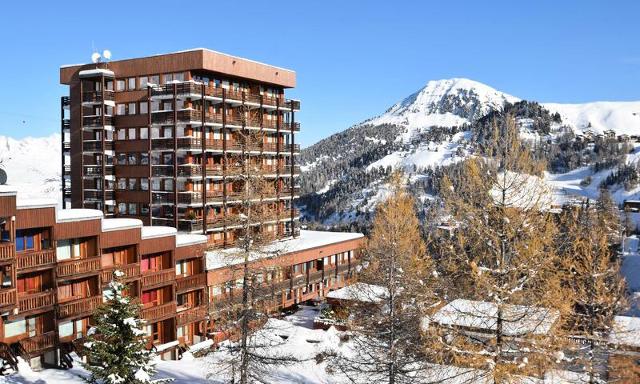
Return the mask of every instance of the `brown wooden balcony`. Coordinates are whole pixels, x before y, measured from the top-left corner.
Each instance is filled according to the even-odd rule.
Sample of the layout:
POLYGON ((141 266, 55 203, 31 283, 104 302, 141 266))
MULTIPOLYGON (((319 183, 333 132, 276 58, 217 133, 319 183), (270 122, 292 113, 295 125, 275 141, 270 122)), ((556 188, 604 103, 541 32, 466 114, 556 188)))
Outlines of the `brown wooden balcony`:
POLYGON ((206 273, 197 274, 185 277, 177 277, 176 282, 176 289, 178 293, 184 292, 197 289, 206 288, 207 284, 207 280, 206 273))
POLYGON ((141 318, 150 322, 154 322, 164 320, 175 316, 177 311, 176 303, 177 302, 173 301, 168 303, 157 305, 141 310, 140 315, 141 318))
POLYGON ((324 277, 324 273, 322 270, 318 270, 318 271, 309 272, 308 277, 308 283, 316 283, 322 281, 323 277, 324 277))
MULTIPOLYGON (((87 117, 83 117, 83 126, 88 127, 99 127, 103 126, 103 116, 91 116, 87 117)), ((104 125, 113 125, 113 117, 111 116, 104 116, 104 125)))
POLYGON ((127 281, 137 278, 140 274, 140 264, 136 263, 113 267, 108 270, 103 270, 101 273, 101 280, 103 285, 105 285, 112 281, 114 276, 114 271, 117 270, 121 271, 125 275, 121 277, 122 280, 127 281))
POLYGON ((58 263, 56 271, 58 278, 67 278, 71 277, 73 278, 95 273, 95 274, 99 273, 101 266, 101 261, 100 257, 93 257, 91 258, 85 258, 60 262, 58 263))
POLYGON ((207 315, 207 308, 205 305, 191 308, 184 310, 178 312, 176 316, 176 326, 180 326, 194 322, 204 320, 207 315))
POLYGON ((59 318, 63 318, 75 316, 88 315, 92 313, 103 303, 102 296, 94 296, 92 297, 79 299, 72 301, 58 304, 58 314, 59 318))
POLYGON ((173 268, 156 271, 147 271, 142 273, 141 282, 143 288, 147 288, 155 286, 170 284, 174 282, 176 278, 175 269, 173 268))
POLYGON ((89 91, 83 92, 83 102, 94 103, 101 103, 104 101, 114 101, 114 92, 110 90, 104 90, 104 97, 102 91, 89 91))
POLYGON ((5 261, 11 261, 15 256, 15 246, 13 242, 0 242, 0 262, 5 261))
POLYGON ((2 288, 0 288, 0 307, 17 305, 16 304, 16 297, 17 293, 15 288, 6 289, 2 288))
POLYGON ((167 192, 163 193, 153 192, 152 195, 151 203, 154 204, 173 204, 174 202, 174 197, 175 197, 173 192, 167 192))
POLYGON ((54 249, 47 249, 49 250, 32 251, 23 253, 19 253, 16 255, 17 267, 18 270, 33 269, 52 267, 56 262, 56 253, 54 249))
POLYGON ((336 267, 338 275, 340 273, 341 273, 349 271, 351 269, 349 264, 341 264, 336 267))
POLYGON ((178 223, 178 230, 187 232, 202 231, 203 229, 203 221, 199 219, 187 220, 183 220, 182 218, 178 223))
POLYGON ((43 334, 31 337, 21 340, 18 342, 25 352, 30 355, 34 354, 38 354, 52 348, 56 346, 56 331, 52 331, 43 334))
MULTIPOLYGON (((103 174, 103 170, 101 165, 86 165, 84 169, 84 176, 102 176, 103 174)), ((107 175, 114 175, 113 166, 105 166, 104 174, 107 175)))
POLYGON ((156 177, 163 176, 172 177, 174 173, 173 168, 173 166, 166 166, 162 165, 164 166, 153 166, 152 169, 152 176, 156 177))
POLYGON ((281 129, 285 131, 292 131, 296 132, 300 131, 300 123, 298 122, 290 123, 286 122, 281 124, 281 129))
MULTIPOLYGON (((198 204, 203 202, 203 194, 200 192, 180 192, 178 196, 178 202, 182 204, 198 204)), ((207 202, 221 202, 224 196, 222 191, 207 191, 206 196, 207 202)))
POLYGON ((18 294, 18 304, 19 312, 22 313, 40 310, 48 307, 52 307, 55 303, 55 297, 53 291, 48 291, 46 292, 41 292, 30 294, 18 294))

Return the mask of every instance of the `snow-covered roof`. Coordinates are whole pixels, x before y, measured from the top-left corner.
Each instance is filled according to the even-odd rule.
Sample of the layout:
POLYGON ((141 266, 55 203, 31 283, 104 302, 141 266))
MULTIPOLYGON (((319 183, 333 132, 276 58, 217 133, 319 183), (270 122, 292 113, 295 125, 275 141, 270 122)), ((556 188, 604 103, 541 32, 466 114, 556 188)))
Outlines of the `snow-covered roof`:
MULTIPOLYGON (((363 238, 365 236, 360 233, 317 231, 301 230, 299 237, 276 241, 264 248, 262 252, 253 254, 249 257, 251 261, 266 258, 298 252, 337 243, 363 238)), ((241 263, 241 259, 232 257, 240 251, 235 248, 230 248, 226 249, 206 252, 206 262, 207 270, 217 269, 241 263)))
MULTIPOLYGON (((295 72, 290 69, 285 68, 276 66, 245 58, 213 50, 206 48, 194 48, 190 49, 177 51, 159 54, 150 55, 138 58, 134 58, 136 59, 152 57, 163 56, 172 54, 183 53, 198 51, 206 51, 225 56, 232 58, 254 63, 271 67, 273 68, 291 72, 295 72)), ((85 63, 80 64, 69 64, 61 65, 60 68, 65 68, 85 65, 85 63)), ((131 59, 120 59, 123 60, 133 60, 131 59)))
POLYGON ((103 218, 103 212, 99 210, 91 209, 65 209, 61 210, 56 210, 56 222, 58 223, 78 221, 98 219, 103 218))
POLYGON ((174 227, 160 226, 142 226, 142 238, 147 239, 167 236, 174 235, 178 232, 174 227))
MULTIPOLYGON (((429 320, 442 325, 455 326, 495 331, 496 327, 498 307, 495 303, 462 299, 456 299, 443 307, 429 320)), ((557 310, 539 307, 516 305, 503 305, 503 330, 506 335, 539 334, 547 334, 560 315, 557 310)))
POLYGON ((26 209, 41 208, 56 207, 58 204, 57 200, 41 198, 43 199, 21 199, 18 197, 16 204, 16 209, 26 209))
POLYGON ((141 228, 143 224, 141 220, 128 218, 109 218, 107 219, 103 219, 102 224, 102 231, 105 232, 117 230, 129 229, 136 228, 141 228))
POLYGON ((10 195, 12 196, 17 194, 17 188, 9 185, 0 185, 0 195, 10 195))
POLYGON ((176 236, 176 247, 188 246, 190 245, 206 243, 207 241, 207 236, 194 234, 178 233, 176 236))
POLYGON ((359 282, 330 292, 325 296, 328 298, 342 300, 346 300, 364 302, 379 302, 388 296, 388 290, 384 287, 359 282))
POLYGON ((114 76, 114 72, 110 70, 106 69, 96 68, 95 69, 83 70, 79 72, 79 77, 89 77, 99 75, 109 76, 113 77, 114 76))
POLYGON ((640 347, 640 318, 627 316, 615 316, 614 321, 613 328, 609 335, 609 342, 616 345, 624 345, 634 347, 640 347))

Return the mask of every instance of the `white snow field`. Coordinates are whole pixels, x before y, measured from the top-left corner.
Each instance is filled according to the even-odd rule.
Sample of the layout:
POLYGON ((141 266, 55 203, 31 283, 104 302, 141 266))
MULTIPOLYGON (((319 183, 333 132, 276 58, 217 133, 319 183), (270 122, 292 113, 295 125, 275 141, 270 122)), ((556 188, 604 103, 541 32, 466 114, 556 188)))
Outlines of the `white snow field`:
MULTIPOLYGON (((351 382, 340 373, 328 368, 326 360, 316 358, 323 352, 344 353, 354 358, 355 354, 348 341, 341 341, 341 333, 332 328, 326 331, 313 329, 313 319, 318 313, 318 307, 302 307, 297 312, 281 320, 275 319, 270 320, 267 326, 268 330, 261 334, 261 345, 266 340, 274 340, 274 347, 270 349, 275 353, 282 352, 294 355, 300 362, 275 369, 268 377, 264 377, 265 382, 276 384, 347 384, 351 382)), ((158 375, 154 378, 173 378, 175 384, 220 384, 224 382, 224 378, 216 372, 216 362, 225 357, 223 352, 211 353, 205 357, 195 358, 188 351, 180 361, 157 361, 158 375)), ((38 384, 83 384, 82 378, 86 373, 77 360, 72 370, 49 369, 33 372, 25 362, 21 363, 19 372, 8 376, 0 377, 0 383, 15 384, 33 383, 38 384)), ((484 377, 482 371, 472 369, 438 365, 428 365, 426 370, 421 372, 421 383, 458 384, 490 384, 488 378, 484 377)), ((554 371, 547 373, 544 379, 522 378, 521 384, 571 384, 580 382, 580 375, 565 371, 554 371)))

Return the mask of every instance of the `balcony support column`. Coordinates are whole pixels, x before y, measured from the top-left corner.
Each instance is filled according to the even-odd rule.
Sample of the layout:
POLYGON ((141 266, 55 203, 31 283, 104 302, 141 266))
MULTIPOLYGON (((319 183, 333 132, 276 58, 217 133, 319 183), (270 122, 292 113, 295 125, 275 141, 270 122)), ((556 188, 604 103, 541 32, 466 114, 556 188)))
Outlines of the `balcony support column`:
MULTIPOLYGON (((227 209, 227 191, 226 187, 227 183, 228 157, 227 150, 227 129, 226 120, 227 116, 226 95, 227 90, 223 88, 222 91, 222 115, 223 155, 223 170, 222 175, 223 197, 222 211, 224 223, 226 223, 227 209)), ((226 247, 227 243, 228 235, 226 229, 226 224, 223 225, 223 246, 226 247)))
POLYGON ((105 100, 105 80, 104 76, 101 76, 101 119, 102 129, 101 136, 102 150, 101 154, 102 158, 101 163, 102 174, 101 178, 102 196, 101 200, 102 202, 102 210, 106 215, 106 137, 105 120, 106 106, 104 102, 105 100))
POLYGON ((174 199, 173 209, 174 219, 174 227, 178 229, 178 203, 177 180, 178 175, 177 171, 177 148, 178 148, 177 131, 177 83, 173 83, 173 97, 172 101, 173 119, 173 177, 174 199))
MULTIPOLYGON (((294 155, 295 139, 294 129, 293 128, 295 124, 295 113, 293 107, 294 102, 291 102, 291 148, 290 155, 291 171, 290 178, 291 186, 293 187, 295 181, 294 177, 295 171, 295 159, 294 155)), ((293 208, 293 204, 295 192, 293 188, 292 187, 291 193, 291 198, 290 202, 291 214, 290 216, 291 220, 291 225, 292 237, 296 237, 295 225, 295 221, 294 219, 295 215, 295 211, 293 208)))
POLYGON ((147 86, 147 123, 148 127, 147 138, 147 149, 149 161, 148 168, 148 197, 149 201, 148 205, 149 209, 149 225, 153 225, 152 208, 152 177, 152 158, 151 154, 152 146, 152 133, 151 96, 151 87, 147 86))
POLYGON ((202 184, 202 197, 203 227, 203 235, 207 235, 207 181, 206 177, 207 155, 206 120, 206 112, 207 112, 205 96, 205 87, 204 82, 201 85, 202 120, 201 131, 201 139, 202 149, 201 162, 202 184))

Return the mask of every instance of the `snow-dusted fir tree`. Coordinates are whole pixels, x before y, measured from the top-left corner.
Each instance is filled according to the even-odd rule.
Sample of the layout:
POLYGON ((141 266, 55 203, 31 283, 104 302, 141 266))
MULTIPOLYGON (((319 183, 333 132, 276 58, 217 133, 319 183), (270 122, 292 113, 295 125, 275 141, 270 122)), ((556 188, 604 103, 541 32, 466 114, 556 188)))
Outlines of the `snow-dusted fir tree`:
POLYGON ((385 201, 378 205, 372 231, 365 248, 364 267, 358 277, 357 293, 348 306, 349 318, 348 324, 351 331, 350 343, 354 352, 335 356, 331 365, 343 373, 354 383, 384 383, 395 384, 424 382, 427 369, 420 329, 426 311, 437 299, 432 289, 433 279, 433 263, 426 253, 415 211, 415 202, 405 189, 401 173, 394 173, 391 178, 391 194, 385 201))
POLYGON ((124 294, 126 287, 121 281, 122 272, 115 270, 113 279, 108 286, 106 302, 94 312, 94 325, 89 331, 84 345, 87 355, 87 362, 83 366, 90 374, 84 381, 94 384, 141 384, 164 383, 172 380, 168 379, 153 380, 156 370, 152 361, 154 354, 146 348, 145 334, 143 330, 143 321, 139 317, 140 305, 124 294))

